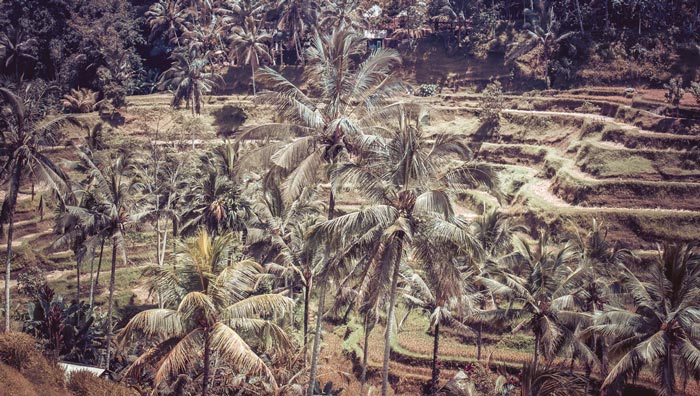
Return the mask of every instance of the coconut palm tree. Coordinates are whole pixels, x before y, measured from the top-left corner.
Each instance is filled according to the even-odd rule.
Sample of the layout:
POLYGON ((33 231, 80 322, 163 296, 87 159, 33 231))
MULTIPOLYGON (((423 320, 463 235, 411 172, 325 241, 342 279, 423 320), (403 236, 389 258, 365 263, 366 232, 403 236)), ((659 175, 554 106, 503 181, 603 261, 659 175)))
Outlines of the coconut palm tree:
POLYGON ((361 17, 362 11, 359 0, 331 0, 324 3, 319 16, 319 28, 323 30, 329 30, 333 28, 339 28, 343 25, 359 31, 367 26, 367 21, 361 17))
POLYGON ((44 147, 57 145, 61 137, 60 130, 64 124, 72 119, 67 116, 61 116, 44 121, 45 97, 50 87, 30 85, 25 91, 23 97, 5 88, 0 88, 0 96, 9 110, 0 119, 0 162, 0 184, 7 188, 0 212, 0 234, 3 230, 3 226, 7 224, 7 240, 5 286, 5 330, 10 331, 10 287, 14 217, 16 205, 21 184, 28 176, 32 181, 41 180, 54 190, 59 192, 58 197, 64 196, 71 189, 67 183, 68 176, 41 151, 44 147))
POLYGON ((25 34, 20 28, 16 28, 10 24, 5 32, 0 32, 0 53, 3 58, 3 64, 4 68, 9 70, 10 66, 14 65, 15 77, 19 89, 19 84, 22 77, 20 73, 20 67, 23 62, 37 62, 36 52, 38 45, 38 41, 33 38, 27 38, 25 34))
POLYGON ((576 274, 572 266, 577 257, 576 252, 572 245, 566 244, 560 248, 556 248, 551 245, 550 238, 545 232, 540 232, 540 238, 533 248, 526 242, 516 238, 515 247, 521 257, 524 274, 524 278, 519 282, 501 282, 497 280, 489 279, 481 281, 495 294, 506 296, 517 304, 518 308, 511 306, 505 309, 499 308, 482 313, 482 320, 495 319, 506 319, 516 323, 512 331, 531 330, 535 338, 532 368, 537 372, 540 352, 550 361, 573 337, 573 331, 579 324, 585 328, 592 321, 589 315, 576 311, 574 300, 569 291, 569 279, 576 274))
POLYGON ((170 42, 176 44, 178 48, 182 45, 179 34, 185 29, 185 25, 189 17, 191 16, 189 8, 184 7, 182 3, 178 0, 161 0, 153 4, 145 14, 148 20, 151 32, 148 40, 153 40, 156 36, 160 34, 170 42))
POLYGON ((243 25, 235 27, 230 38, 232 44, 230 56, 239 59, 241 63, 250 64, 252 74, 253 93, 255 97, 256 94, 255 73, 260 64, 261 60, 266 60, 271 62, 272 60, 268 44, 272 39, 271 33, 260 30, 258 25, 253 18, 249 16, 245 21, 243 25))
POLYGON ((610 354, 618 359, 603 382, 603 388, 614 391, 621 388, 629 379, 634 380, 644 366, 653 369, 658 379, 660 395, 674 396, 678 394, 676 380, 678 372, 682 372, 686 378, 700 376, 700 332, 697 325, 700 321, 700 253, 697 244, 666 244, 659 248, 657 259, 645 269, 643 279, 624 263, 619 266, 620 276, 625 290, 631 301, 621 306, 607 306, 605 311, 595 319, 594 332, 611 340, 610 354))
POLYGON ((303 343, 305 350, 308 342, 308 320, 312 284, 316 273, 321 251, 320 247, 305 237, 306 232, 322 218, 320 202, 316 201, 316 192, 312 189, 308 189, 296 200, 290 204, 285 203, 278 185, 271 173, 265 177, 262 190, 258 194, 258 201, 251 206, 254 214, 248 224, 248 253, 257 258, 272 271, 284 279, 290 298, 293 298, 294 283, 290 284, 290 280, 298 279, 304 289, 303 343))
POLYGON ((298 59, 303 63, 305 59, 302 43, 307 33, 313 29, 317 22, 319 6, 315 0, 277 0, 276 6, 279 16, 277 27, 280 30, 285 32, 290 42, 294 45, 298 59))
MULTIPOLYGON (((620 296, 613 290, 614 286, 619 285, 619 266, 633 256, 632 252, 611 244, 607 239, 607 229, 594 219, 591 227, 585 235, 578 234, 576 240, 576 249, 578 250, 579 260, 574 276, 570 277, 568 283, 570 291, 581 311, 590 313, 595 316, 601 313, 606 305, 615 305, 620 296)), ((598 354, 600 361, 600 375, 604 378, 608 373, 608 358, 607 345, 604 338, 593 335, 590 343, 592 349, 598 354)), ((589 378, 591 368, 587 366, 587 375, 589 378)))
POLYGON ((94 221, 96 229, 94 233, 100 235, 103 240, 111 239, 112 243, 109 291, 107 318, 106 355, 105 368, 109 371, 111 355, 111 345, 113 333, 113 307, 114 289, 117 261, 117 254, 121 253, 122 265, 127 266, 127 259, 124 236, 127 227, 132 221, 131 213, 137 206, 136 193, 143 188, 134 180, 135 169, 132 157, 124 153, 117 153, 102 160, 93 157, 88 153, 79 152, 80 161, 74 168, 88 174, 83 184, 90 193, 95 205, 90 209, 96 213, 87 213, 86 209, 78 207, 67 208, 72 213, 79 214, 83 219, 87 218, 96 217, 94 221))
MULTIPOLYGON (((519 278, 510 272, 510 264, 515 257, 513 253, 513 239, 518 233, 527 232, 527 228, 505 215, 496 206, 490 209, 484 208, 482 214, 472 221, 468 221, 462 217, 456 217, 450 221, 434 218, 428 232, 434 241, 441 244, 443 249, 450 251, 452 256, 465 259, 475 267, 478 273, 474 282, 484 296, 491 294, 484 283, 489 279, 495 279, 499 282, 510 284, 519 282, 519 278)), ((479 315, 474 315, 466 319, 469 324, 475 328, 477 339, 477 359, 481 361, 482 351, 482 334, 484 321, 480 320, 479 315)), ((483 311, 486 307, 487 298, 481 298, 479 302, 479 309, 483 311)), ((490 300, 495 301, 492 294, 490 300)))
POLYGON ((423 111, 413 111, 414 122, 404 106, 399 106, 397 125, 387 138, 375 137, 366 139, 362 152, 354 163, 337 164, 332 179, 335 187, 346 185, 354 187, 373 204, 368 208, 329 220, 319 225, 317 232, 338 238, 345 247, 344 254, 364 257, 361 264, 356 266, 353 272, 360 275, 358 301, 364 301, 370 290, 382 290, 389 298, 383 369, 382 395, 387 395, 391 341, 395 318, 396 294, 401 264, 406 251, 420 234, 419 224, 426 218, 436 217, 446 219, 454 218, 454 209, 449 191, 455 191, 483 186, 490 190, 496 190, 497 177, 488 165, 463 161, 470 156, 470 151, 457 135, 426 136, 419 127, 424 115, 423 111))
POLYGON ((178 375, 193 371, 203 360, 202 379, 202 396, 208 395, 210 377, 217 375, 210 373, 212 361, 254 375, 259 374, 265 377, 270 385, 269 393, 275 394, 277 387, 276 381, 266 363, 252 348, 272 345, 279 351, 286 351, 290 344, 287 333, 273 322, 294 308, 294 301, 279 294, 254 294, 263 267, 253 261, 240 261, 227 266, 230 243, 233 237, 229 235, 214 239, 203 229, 196 237, 185 244, 182 258, 174 270, 165 270, 156 266, 154 282, 156 290, 163 296, 166 308, 146 310, 134 316, 119 335, 123 343, 138 335, 155 340, 157 344, 138 358, 127 371, 127 375, 137 375, 148 365, 155 367, 154 385, 156 389, 178 375))
POLYGON ((190 48, 184 48, 171 54, 172 63, 171 67, 161 74, 157 87, 160 89, 169 89, 173 90, 173 97, 172 106, 179 107, 184 100, 187 109, 191 109, 193 115, 200 114, 203 101, 203 96, 210 93, 220 80, 220 76, 212 71, 209 59, 210 53, 203 53, 195 46, 190 46, 190 48))
POLYGON ((478 303, 483 297, 474 286, 474 279, 477 273, 469 262, 461 263, 447 250, 443 249, 438 245, 424 238, 419 238, 414 245, 420 268, 415 270, 410 267, 407 275, 406 286, 404 297, 409 305, 418 307, 430 315, 430 326, 433 330, 433 347, 432 376, 430 390, 430 395, 437 395, 438 389, 440 370, 438 362, 439 352, 440 326, 444 324, 460 328, 471 334, 470 330, 461 324, 462 319, 477 307, 478 303))
POLYGON ((267 0, 225 0, 219 7, 220 12, 225 15, 231 15, 234 19, 233 23, 237 26, 242 26, 249 16, 255 20, 259 20, 263 19, 269 5, 267 0))
POLYGON ((531 29, 527 31, 529 39, 518 43, 514 43, 508 50, 505 57, 505 63, 508 64, 517 61, 520 57, 537 49, 542 49, 538 57, 539 65, 542 69, 542 78, 545 82, 547 89, 551 88, 551 82, 549 74, 552 57, 559 46, 566 40, 575 34, 575 30, 563 33, 558 31, 558 26, 553 9, 551 7, 542 13, 539 19, 534 18, 530 24, 531 29))
POLYGON ((250 213, 250 203, 242 197, 240 187, 226 176, 220 174, 218 170, 205 163, 189 182, 184 199, 186 206, 181 217, 181 232, 186 235, 191 235, 200 227, 205 227, 209 233, 215 236, 226 232, 237 231, 245 231, 244 220, 250 213))
MULTIPOLYGON (((282 122, 254 126, 239 134, 237 140, 248 139, 273 138, 281 141, 273 149, 271 159, 268 151, 260 151, 270 159, 275 170, 287 176, 282 189, 284 201, 291 202, 299 196, 305 188, 317 182, 323 174, 323 170, 338 163, 351 152, 357 151, 364 131, 371 131, 381 118, 381 111, 397 93, 405 91, 404 85, 392 80, 392 69, 400 60, 396 51, 384 49, 371 54, 369 58, 359 65, 355 61, 354 56, 365 52, 364 40, 354 32, 344 29, 336 29, 329 35, 316 37, 308 51, 310 67, 306 71, 306 80, 318 85, 320 93, 318 97, 309 96, 280 74, 269 68, 260 69, 260 77, 271 91, 262 93, 257 97, 260 102, 272 104, 282 118, 282 122)), ((321 271, 319 301, 308 394, 313 393, 320 342, 321 325, 327 282, 325 278, 328 271, 321 271)), ((335 195, 331 189, 328 200, 328 219, 335 217, 335 195)), ((329 250, 326 255, 326 261, 330 256, 329 250)))

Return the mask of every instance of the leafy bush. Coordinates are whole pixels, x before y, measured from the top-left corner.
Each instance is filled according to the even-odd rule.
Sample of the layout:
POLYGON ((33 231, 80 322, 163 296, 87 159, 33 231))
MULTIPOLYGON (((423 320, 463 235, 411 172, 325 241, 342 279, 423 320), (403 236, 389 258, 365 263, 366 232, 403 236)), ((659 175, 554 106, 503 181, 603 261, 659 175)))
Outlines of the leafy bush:
POLYGON ((692 94, 696 101, 696 103, 700 104, 700 82, 694 82, 696 81, 692 82, 688 91, 692 94))
POLYGON ((678 108, 685 92, 682 86, 683 82, 682 77, 677 78, 672 78, 664 87, 667 91, 665 94, 666 101, 670 104, 676 109, 676 113, 678 112, 678 108))
POLYGON ((439 88, 437 84, 421 84, 415 94, 416 95, 421 97, 425 97, 434 96, 439 90, 439 88))
POLYGON ((480 107, 479 118, 483 123, 488 124, 498 125, 500 119, 500 115, 504 107, 504 101, 501 83, 498 81, 490 82, 483 91, 479 103, 479 109, 480 107))
POLYGON ((600 109, 601 108, 588 101, 584 101, 584 103, 580 106, 575 109, 578 112, 590 114, 595 114, 599 113, 600 109))
POLYGON ((94 111, 99 103, 98 98, 99 93, 85 88, 81 88, 79 89, 71 89, 70 93, 63 96, 62 103, 65 110, 72 113, 88 113, 94 111))

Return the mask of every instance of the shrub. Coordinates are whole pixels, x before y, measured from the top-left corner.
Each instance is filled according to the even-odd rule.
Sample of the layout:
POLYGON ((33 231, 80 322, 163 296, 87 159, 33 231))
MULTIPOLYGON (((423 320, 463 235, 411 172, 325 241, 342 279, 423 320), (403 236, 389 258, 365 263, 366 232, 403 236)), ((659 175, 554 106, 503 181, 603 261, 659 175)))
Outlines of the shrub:
POLYGON ((689 92, 692 94, 696 101, 696 103, 700 104, 700 82, 691 82, 690 89, 689 87, 689 92))
POLYGON ((97 100, 99 93, 85 88, 81 88, 79 89, 71 89, 70 93, 63 96, 62 103, 65 110, 74 113, 88 113, 94 111, 99 102, 97 100))
POLYGON ((421 84, 415 94, 422 97, 427 97, 435 95, 439 90, 439 88, 437 84, 421 84))
POLYGON ((683 82, 682 77, 677 78, 673 78, 666 84, 664 84, 664 88, 668 91, 665 94, 666 101, 670 104, 676 109, 677 114, 679 106, 685 91, 682 87, 683 82))
POLYGON ((600 112, 600 107, 597 106, 593 104, 589 101, 584 101, 584 103, 580 106, 575 109, 578 112, 592 114, 596 114, 600 112))
POLYGON ((480 110, 479 115, 480 120, 484 123, 497 125, 500 119, 500 115, 504 107, 504 101, 501 83, 499 81, 495 81, 488 84, 482 92, 479 102, 479 106, 480 110))
POLYGON ((0 361, 20 371, 28 366, 31 356, 38 353, 36 349, 35 339, 28 334, 16 332, 9 332, 7 333, 0 334, 0 361))

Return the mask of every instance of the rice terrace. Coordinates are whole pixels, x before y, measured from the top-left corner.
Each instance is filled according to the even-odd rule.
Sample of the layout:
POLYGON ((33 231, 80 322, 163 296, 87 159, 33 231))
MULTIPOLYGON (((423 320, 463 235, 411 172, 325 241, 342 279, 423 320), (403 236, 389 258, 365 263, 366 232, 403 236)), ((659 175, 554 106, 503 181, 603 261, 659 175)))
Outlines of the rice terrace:
POLYGON ((225 396, 421 396, 700 396, 700 1, 683 0, 0 0, 0 250, 5 264, 0 333, 0 396, 225 396))

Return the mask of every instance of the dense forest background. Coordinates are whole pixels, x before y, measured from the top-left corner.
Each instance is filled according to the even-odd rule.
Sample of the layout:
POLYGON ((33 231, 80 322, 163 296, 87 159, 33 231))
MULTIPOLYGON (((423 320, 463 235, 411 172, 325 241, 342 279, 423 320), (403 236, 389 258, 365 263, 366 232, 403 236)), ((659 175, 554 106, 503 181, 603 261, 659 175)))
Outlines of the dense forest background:
POLYGON ((508 1, 490 0, 458 1, 370 1, 254 0, 93 0, 8 0, 0 4, 2 74, 27 79, 39 78, 55 82, 66 91, 77 87, 93 89, 120 102, 124 95, 150 93, 156 85, 156 78, 171 65, 170 55, 199 42, 198 58, 206 54, 212 65, 227 66, 232 59, 232 28, 244 26, 249 15, 268 37, 266 45, 283 53, 269 60, 297 64, 303 62, 303 48, 318 28, 326 28, 331 15, 346 14, 350 20, 366 29, 385 29, 393 45, 401 47, 409 60, 417 42, 429 40, 432 46, 442 46, 450 56, 463 57, 465 62, 475 63, 490 56, 503 61, 515 76, 527 77, 539 68, 555 87, 634 82, 659 86, 678 74, 693 82, 700 53, 698 42, 698 17, 700 2, 696 0, 542 0, 508 1))

